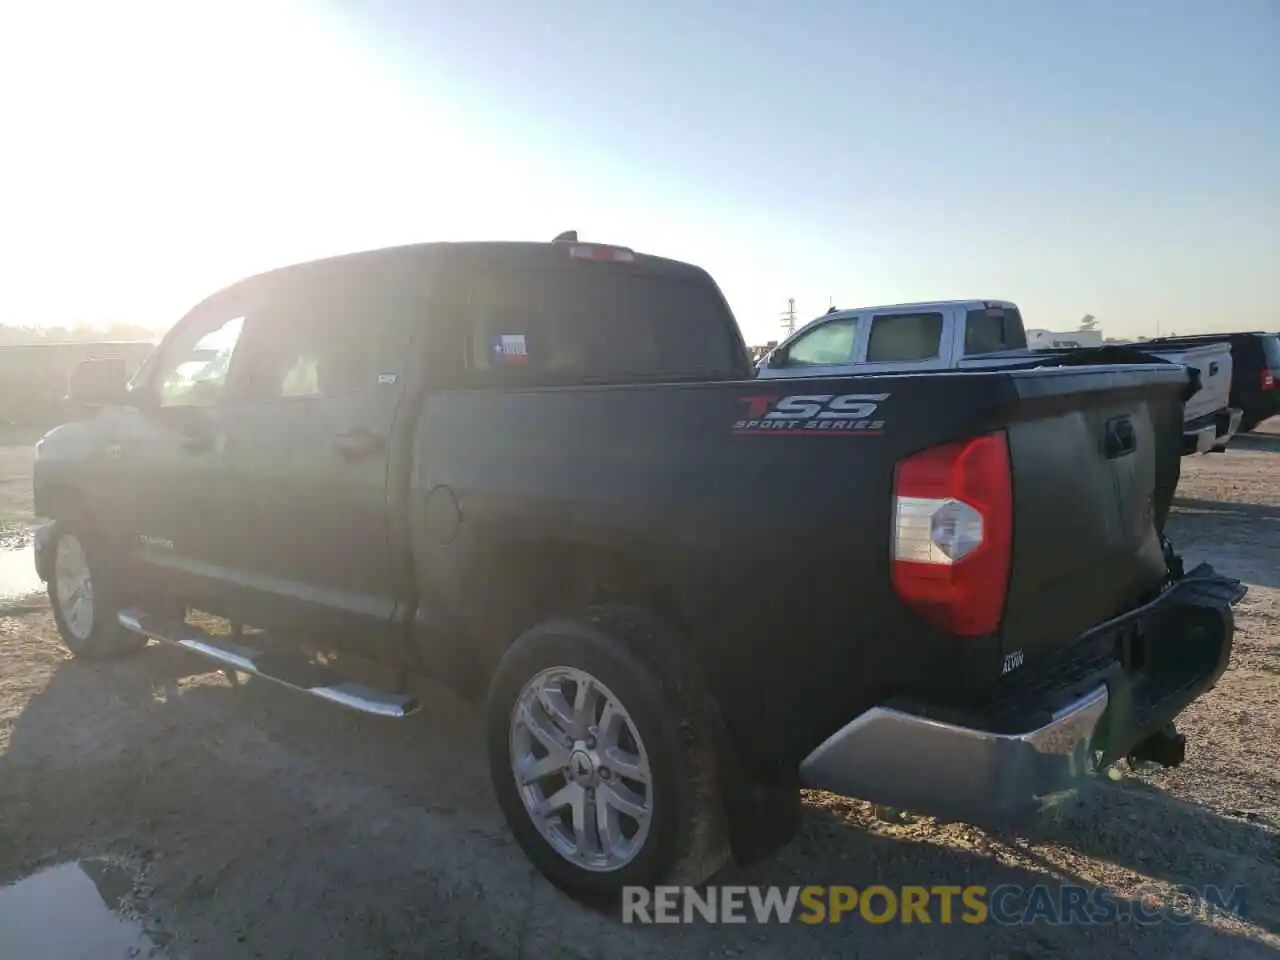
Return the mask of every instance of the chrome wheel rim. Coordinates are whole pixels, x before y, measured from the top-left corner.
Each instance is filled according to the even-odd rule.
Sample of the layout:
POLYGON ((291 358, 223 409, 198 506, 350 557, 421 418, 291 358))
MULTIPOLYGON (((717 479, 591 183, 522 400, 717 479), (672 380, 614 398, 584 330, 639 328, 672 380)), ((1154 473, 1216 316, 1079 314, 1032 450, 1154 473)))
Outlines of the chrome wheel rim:
POLYGON ((86 554, 80 541, 73 535, 65 534, 58 539, 55 560, 55 575, 59 609, 68 630, 78 640, 87 640, 92 632, 94 621, 94 604, 92 579, 86 554))
POLYGON ((552 667, 537 674, 524 687, 512 711, 509 740, 511 768, 524 806, 539 834, 561 857, 588 871, 607 872, 620 869, 633 860, 645 846, 653 819, 653 781, 649 758, 634 721, 618 697, 593 675, 573 667, 552 667))

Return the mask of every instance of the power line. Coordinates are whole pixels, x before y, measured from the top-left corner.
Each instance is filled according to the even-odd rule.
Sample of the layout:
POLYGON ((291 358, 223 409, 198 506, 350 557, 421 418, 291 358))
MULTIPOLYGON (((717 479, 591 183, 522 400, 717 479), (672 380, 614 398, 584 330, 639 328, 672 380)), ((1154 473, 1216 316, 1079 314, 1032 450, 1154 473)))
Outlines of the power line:
POLYGON ((781 324, 787 337, 796 330, 797 319, 795 307, 795 298, 788 298, 788 309, 781 314, 781 324))

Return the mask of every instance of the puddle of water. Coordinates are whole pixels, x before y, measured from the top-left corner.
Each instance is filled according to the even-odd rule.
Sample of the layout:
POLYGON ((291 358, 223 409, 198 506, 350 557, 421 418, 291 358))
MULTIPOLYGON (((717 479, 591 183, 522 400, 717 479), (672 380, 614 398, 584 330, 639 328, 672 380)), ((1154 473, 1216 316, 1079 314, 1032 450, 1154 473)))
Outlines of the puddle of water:
POLYGON ((123 917, 116 912, 133 891, 134 880, 125 870, 104 861, 89 860, 47 868, 0 890, 0 957, 16 960, 133 960, 139 958, 162 960, 164 953, 139 922, 123 917))
POLYGON ((30 545, 16 550, 0 550, 0 601, 26 597, 43 591, 44 586, 35 572, 33 549, 30 545))

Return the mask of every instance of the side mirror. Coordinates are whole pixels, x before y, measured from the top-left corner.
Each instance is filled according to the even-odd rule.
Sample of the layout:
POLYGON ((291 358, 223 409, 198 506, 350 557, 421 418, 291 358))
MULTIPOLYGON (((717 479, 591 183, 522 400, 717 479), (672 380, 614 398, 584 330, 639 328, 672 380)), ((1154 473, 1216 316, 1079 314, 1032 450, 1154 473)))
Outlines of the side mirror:
POLYGON ((129 399, 127 366, 124 358, 104 358, 82 361, 76 365, 69 376, 66 400, 70 405, 80 407, 97 407, 126 403, 129 399))

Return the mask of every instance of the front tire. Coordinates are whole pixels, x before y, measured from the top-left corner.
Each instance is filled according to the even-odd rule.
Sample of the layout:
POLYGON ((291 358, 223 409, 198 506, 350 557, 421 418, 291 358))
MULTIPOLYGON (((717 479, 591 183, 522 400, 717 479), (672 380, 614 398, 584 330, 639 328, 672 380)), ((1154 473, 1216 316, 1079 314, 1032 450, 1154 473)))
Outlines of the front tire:
POLYGON ((652 616, 629 608, 599 607, 575 617, 541 623, 523 634, 505 654, 492 679, 488 701, 488 747, 491 776, 499 804, 520 847, 545 877, 574 898, 593 905, 615 904, 623 886, 697 885, 727 862, 729 851, 719 787, 723 735, 718 716, 697 671, 668 629, 652 616))
POLYGON ((116 618, 121 606, 119 591, 106 553, 87 524, 60 524, 55 535, 52 564, 47 587, 55 621, 62 641, 76 658, 95 660, 116 658, 136 652, 146 646, 148 638, 123 629, 116 618))

